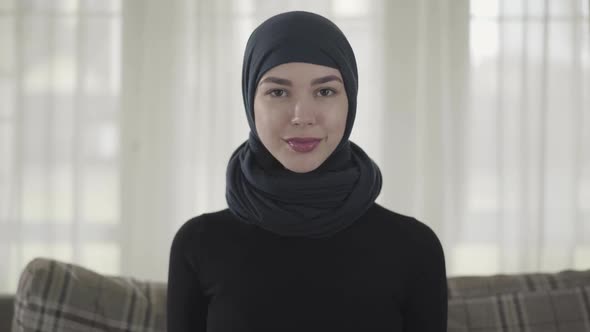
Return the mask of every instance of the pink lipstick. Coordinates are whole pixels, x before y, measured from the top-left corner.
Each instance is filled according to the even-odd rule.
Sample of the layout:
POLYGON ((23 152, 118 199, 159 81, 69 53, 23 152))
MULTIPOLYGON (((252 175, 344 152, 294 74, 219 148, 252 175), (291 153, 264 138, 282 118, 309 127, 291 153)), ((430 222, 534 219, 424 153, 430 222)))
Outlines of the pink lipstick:
POLYGON ((318 146, 322 139, 317 138, 301 137, 293 137, 295 138, 290 138, 286 140, 286 141, 293 150, 297 152, 304 153, 310 152, 318 146))

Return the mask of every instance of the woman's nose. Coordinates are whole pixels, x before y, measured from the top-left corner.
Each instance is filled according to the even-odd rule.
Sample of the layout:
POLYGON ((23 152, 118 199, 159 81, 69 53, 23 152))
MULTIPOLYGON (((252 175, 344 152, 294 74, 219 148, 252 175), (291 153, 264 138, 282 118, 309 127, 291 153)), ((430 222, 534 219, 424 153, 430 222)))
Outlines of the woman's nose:
POLYGON ((316 115, 315 108, 312 102, 307 100, 305 99, 298 100, 295 105, 293 115, 291 122, 294 125, 311 125, 315 124, 316 120, 316 115))

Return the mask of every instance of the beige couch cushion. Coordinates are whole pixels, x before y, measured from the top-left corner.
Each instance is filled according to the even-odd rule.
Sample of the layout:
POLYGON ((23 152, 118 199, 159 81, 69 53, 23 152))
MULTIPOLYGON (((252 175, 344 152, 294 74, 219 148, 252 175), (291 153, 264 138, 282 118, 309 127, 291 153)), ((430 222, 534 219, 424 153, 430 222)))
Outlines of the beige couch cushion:
POLYGON ((15 313, 13 323, 13 331, 141 331, 165 331, 166 307, 166 287, 164 283, 155 283, 141 282, 131 278, 114 277, 104 276, 82 267, 49 259, 37 258, 28 264, 21 275, 15 300, 15 313))
POLYGON ((581 271, 567 270, 555 273, 528 273, 508 275, 478 276, 464 276, 448 278, 448 294, 449 300, 454 298, 479 297, 500 294, 518 292, 531 292, 543 290, 549 290, 573 288, 590 285, 590 270, 581 271))
POLYGON ((565 271, 553 274, 549 273, 463 277, 449 278, 448 282, 449 292, 448 323, 448 332, 532 331, 537 332, 590 332, 590 270, 587 271, 565 271))

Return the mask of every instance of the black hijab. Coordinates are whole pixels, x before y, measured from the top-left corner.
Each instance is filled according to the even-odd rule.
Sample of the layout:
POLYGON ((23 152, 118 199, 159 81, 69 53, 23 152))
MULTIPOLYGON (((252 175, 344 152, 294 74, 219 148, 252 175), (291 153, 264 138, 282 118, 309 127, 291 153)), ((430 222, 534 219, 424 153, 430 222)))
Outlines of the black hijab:
POLYGON ((382 182, 380 170, 361 148, 349 140, 356 113, 358 78, 356 62, 353 51, 345 36, 333 22, 319 15, 301 11, 284 13, 271 17, 255 29, 248 40, 244 56, 242 75, 242 91, 247 117, 251 131, 248 139, 235 150, 231 157, 227 168, 226 199, 230 210, 243 222, 257 225, 267 230, 283 236, 300 236, 312 238, 327 237, 349 226, 365 213, 373 204, 380 192, 382 182), (339 70, 342 75, 349 105, 346 126, 343 137, 333 153, 316 169, 307 173, 296 173, 285 168, 271 154, 261 142, 256 131, 253 105, 257 86, 264 73, 276 66, 290 62, 303 62, 331 67, 339 70))

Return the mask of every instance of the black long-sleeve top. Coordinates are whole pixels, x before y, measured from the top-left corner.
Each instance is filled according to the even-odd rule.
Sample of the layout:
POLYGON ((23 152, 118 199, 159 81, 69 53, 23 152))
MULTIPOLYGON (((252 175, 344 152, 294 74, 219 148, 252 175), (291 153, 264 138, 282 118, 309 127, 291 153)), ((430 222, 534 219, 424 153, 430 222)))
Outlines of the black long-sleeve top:
POLYGON ((364 332, 436 332, 447 331, 447 291, 445 261, 441 243, 431 228, 416 219, 395 213, 375 203, 365 214, 350 227, 328 238, 318 239, 280 236, 256 226, 241 222, 227 209, 198 216, 186 222, 176 233, 171 247, 168 282, 168 332, 278 332, 343 332, 347 331, 364 332))

